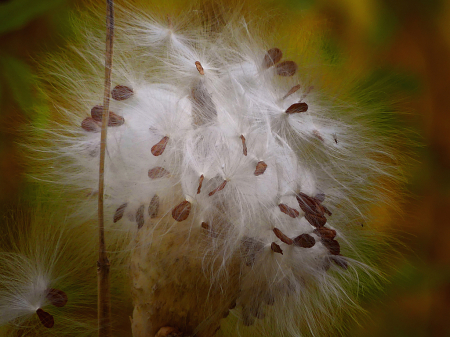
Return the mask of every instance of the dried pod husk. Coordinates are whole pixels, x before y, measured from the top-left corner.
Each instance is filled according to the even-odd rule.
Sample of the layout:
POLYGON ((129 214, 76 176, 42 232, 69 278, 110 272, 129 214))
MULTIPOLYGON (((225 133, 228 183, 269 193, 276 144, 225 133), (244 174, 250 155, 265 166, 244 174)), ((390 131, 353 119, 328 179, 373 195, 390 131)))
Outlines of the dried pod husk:
POLYGON ((124 85, 116 85, 111 92, 111 96, 114 100, 119 101, 125 100, 131 97, 134 93, 132 89, 132 88, 129 87, 124 85))
POLYGON ((175 207, 172 211, 172 215, 173 219, 179 222, 186 220, 189 216, 191 209, 191 204, 190 202, 185 200, 186 201, 183 201, 175 207))

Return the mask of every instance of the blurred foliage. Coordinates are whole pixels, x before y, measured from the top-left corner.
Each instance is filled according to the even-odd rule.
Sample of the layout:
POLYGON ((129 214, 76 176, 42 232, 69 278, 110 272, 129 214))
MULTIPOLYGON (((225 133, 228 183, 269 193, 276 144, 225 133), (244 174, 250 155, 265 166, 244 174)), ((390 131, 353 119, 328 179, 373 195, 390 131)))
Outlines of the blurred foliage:
MULTIPOLYGON (((332 66, 338 65, 360 75, 354 87, 371 89, 373 101, 395 102, 392 110, 403 111, 390 121, 392 127, 413 129, 423 145, 417 149, 407 173, 410 177, 410 191, 397 199, 403 214, 380 214, 379 219, 402 244, 398 248, 403 258, 392 259, 392 269, 387 277, 391 282, 376 302, 366 297, 364 305, 368 312, 366 322, 352 329, 351 335, 368 337, 383 336, 437 336, 450 336, 448 317, 450 310, 450 224, 445 210, 450 209, 450 103, 448 95, 450 76, 450 0, 284 0, 276 4, 282 14, 304 11, 305 20, 326 22, 318 28, 325 30, 322 45, 324 59, 332 66)), ((50 103, 45 101, 35 86, 34 77, 37 71, 39 54, 54 51, 71 36, 70 13, 75 7, 90 4, 75 0, 11 0, 0 2, 0 133, 0 204, 5 206, 27 199, 31 186, 24 178, 25 161, 21 156, 18 147, 21 137, 19 130, 27 123, 42 124, 48 119, 50 103)), ((295 34, 295 24, 289 29, 295 34)))

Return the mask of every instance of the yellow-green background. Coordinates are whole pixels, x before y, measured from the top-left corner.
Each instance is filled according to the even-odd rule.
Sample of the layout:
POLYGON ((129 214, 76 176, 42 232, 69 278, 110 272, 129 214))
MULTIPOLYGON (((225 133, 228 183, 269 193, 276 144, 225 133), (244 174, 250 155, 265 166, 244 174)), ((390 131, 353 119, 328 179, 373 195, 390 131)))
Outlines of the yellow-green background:
MULTIPOLYGON (((336 62, 359 75, 361 86, 369 86, 377 92, 372 99, 394 102, 393 107, 400 112, 393 121, 399 130, 412 129, 415 144, 423 144, 414 148, 413 160, 410 167, 407 197, 399 196, 402 212, 394 214, 377 214, 377 226, 395 234, 402 244, 399 248, 403 258, 392 258, 394 266, 389 275, 390 284, 374 299, 363 299, 368 316, 361 326, 352 327, 350 336, 450 336, 450 18, 450 0, 281 0, 272 3, 267 1, 263 4, 269 9, 274 8, 287 15, 295 15, 299 11, 323 24, 318 25, 318 29, 324 29, 326 35, 324 50, 329 53, 331 63, 336 62)), ((38 66, 40 54, 62 48, 71 35, 70 12, 89 3, 76 0, 0 0, 0 226, 12 209, 25 208, 33 187, 24 175, 26 163, 17 144, 21 142, 21 130, 26 123, 44 124, 50 108, 31 81, 38 66)), ((297 34, 293 24, 291 35, 297 34)))

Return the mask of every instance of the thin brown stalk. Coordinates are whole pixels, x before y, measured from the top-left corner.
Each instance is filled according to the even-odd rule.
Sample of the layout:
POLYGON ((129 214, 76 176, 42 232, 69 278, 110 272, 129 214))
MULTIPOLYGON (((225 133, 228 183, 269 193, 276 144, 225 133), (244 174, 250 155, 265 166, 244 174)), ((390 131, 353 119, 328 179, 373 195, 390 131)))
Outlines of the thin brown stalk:
POLYGON ((105 78, 102 121, 99 172, 98 214, 99 240, 99 256, 97 264, 98 280, 98 319, 99 337, 111 337, 111 314, 110 291, 110 263, 106 253, 104 227, 104 211, 103 207, 104 191, 104 172, 107 134, 107 130, 109 119, 109 106, 111 86, 111 78, 113 47, 114 25, 114 5, 113 0, 107 0, 107 6, 106 25, 107 29, 105 63, 105 78))

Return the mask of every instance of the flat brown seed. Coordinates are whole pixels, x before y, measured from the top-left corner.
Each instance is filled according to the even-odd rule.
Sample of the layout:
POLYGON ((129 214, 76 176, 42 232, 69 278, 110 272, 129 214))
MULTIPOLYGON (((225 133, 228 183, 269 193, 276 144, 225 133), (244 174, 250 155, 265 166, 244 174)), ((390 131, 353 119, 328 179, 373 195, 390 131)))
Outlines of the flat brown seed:
POLYGON ((340 267, 346 270, 348 269, 348 263, 344 256, 338 255, 336 256, 330 256, 331 261, 333 262, 340 267))
MULTIPOLYGON (((109 115, 108 126, 113 127, 119 126, 124 124, 124 118, 121 116, 111 111, 110 110, 109 115)), ((95 105, 91 110, 91 115, 93 119, 97 122, 101 123, 102 122, 103 110, 103 106, 99 105, 95 105)))
POLYGON ((202 222, 201 225, 201 227, 207 230, 211 229, 210 228, 209 224, 205 222, 202 222))
POLYGON ((214 195, 216 192, 220 191, 226 186, 227 182, 227 180, 224 180, 220 186, 219 186, 208 194, 210 196, 214 195))
POLYGON ((286 99, 288 97, 293 94, 301 88, 301 86, 302 85, 298 84, 296 85, 289 90, 287 94, 282 97, 282 100, 286 99))
POLYGON ((149 178, 154 179, 158 179, 166 176, 169 175, 169 172, 163 168, 161 167, 156 167, 149 170, 148 173, 149 178))
POLYGON ((143 227, 145 221, 144 220, 144 214, 145 206, 143 205, 141 205, 136 212, 136 221, 138 228, 139 229, 143 227))
POLYGON ((84 119, 81 124, 82 129, 83 129, 88 132, 99 132, 101 131, 101 127, 92 117, 88 117, 84 119))
POLYGON ((199 61, 196 61, 195 64, 198 71, 201 75, 204 75, 204 69, 199 61))
POLYGON ((261 161, 257 163, 256 168, 254 174, 256 176, 262 175, 265 171, 267 167, 267 164, 263 161, 261 161))
POLYGON ((37 314, 39 319, 43 325, 47 328, 52 328, 54 325, 54 320, 53 316, 40 308, 36 310, 36 314, 37 314))
POLYGON ((301 192, 299 192, 296 196, 296 198, 300 207, 303 211, 303 212, 308 213, 319 215, 323 215, 322 209, 318 208, 318 204, 316 200, 314 198, 307 195, 301 192))
POLYGON ((157 217, 159 209, 160 199, 159 201, 159 197, 156 193, 152 198, 149 205, 148 209, 148 213, 150 217, 152 219, 157 217))
POLYGON ((329 250, 330 254, 335 255, 339 255, 340 253, 340 246, 339 242, 333 239, 322 239, 322 244, 329 250))
POLYGON ((114 100, 119 101, 121 101, 130 98, 134 93, 132 89, 130 87, 122 85, 116 85, 111 92, 111 96, 114 100))
POLYGON ((281 76, 288 77, 293 76, 296 72, 298 68, 297 64, 293 61, 284 61, 276 65, 276 70, 278 75, 281 76))
POLYGON ((308 106, 307 103, 301 102, 300 103, 296 103, 291 105, 285 112, 288 114, 300 113, 305 112, 308 110, 308 106))
POLYGON ((48 291, 46 298, 51 304, 57 307, 63 307, 67 304, 68 300, 67 294, 63 291, 56 289, 51 288, 48 291))
POLYGON ((322 136, 318 130, 313 130, 313 135, 318 139, 323 142, 324 140, 322 136))
POLYGON ((298 246, 304 248, 310 248, 314 246, 315 244, 315 240, 311 235, 307 234, 302 234, 298 236, 293 240, 295 246, 298 246))
POLYGON ((274 242, 272 242, 271 246, 271 250, 276 253, 279 253, 283 255, 283 252, 280 246, 274 242))
POLYGON ((334 239, 336 235, 336 231, 332 229, 324 227, 320 227, 312 231, 323 239, 334 239))
POLYGON ((281 50, 278 48, 271 48, 271 49, 267 51, 266 55, 265 55, 263 60, 262 67, 265 69, 269 68, 277 63, 281 60, 282 56, 283 55, 281 50))
POLYGON ((172 216, 175 220, 179 222, 183 221, 187 219, 190 213, 191 209, 191 204, 190 202, 185 200, 186 201, 183 201, 175 207, 172 211, 172 216))
POLYGON ((113 221, 115 223, 122 219, 125 210, 128 204, 129 203, 123 203, 123 204, 119 206, 116 210, 114 214, 113 221))
POLYGON ((243 148, 243 152, 244 156, 247 156, 247 151, 246 140, 244 136, 242 135, 241 134, 240 138, 242 142, 243 148))
POLYGON ((169 138, 168 136, 164 136, 160 141, 151 148, 151 153, 155 156, 160 156, 164 151, 169 140, 169 138))
POLYGON ((273 231, 278 238, 283 242, 286 244, 291 245, 293 244, 293 240, 291 239, 283 233, 278 228, 274 228, 273 231))
POLYGON ((199 185, 197 190, 197 194, 199 194, 201 192, 202 184, 204 179, 204 175, 201 175, 199 179, 199 185))
POLYGON ((306 213, 305 216, 306 220, 313 226, 317 228, 325 226, 327 219, 322 215, 318 215, 310 213, 306 213))
POLYGON ((292 218, 295 218, 299 216, 299 212, 295 209, 288 206, 284 204, 279 204, 278 206, 280 210, 284 213, 288 215, 292 218))

